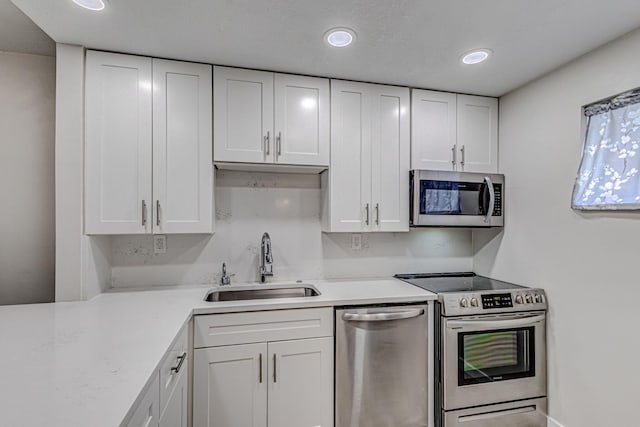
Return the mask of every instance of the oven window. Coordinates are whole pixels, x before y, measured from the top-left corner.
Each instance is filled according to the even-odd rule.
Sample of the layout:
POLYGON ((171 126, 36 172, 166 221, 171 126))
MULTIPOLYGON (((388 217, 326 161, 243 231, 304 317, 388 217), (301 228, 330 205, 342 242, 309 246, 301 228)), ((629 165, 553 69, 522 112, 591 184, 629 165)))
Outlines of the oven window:
POLYGON ((467 385, 535 376, 535 350, 534 327, 480 332, 458 333, 458 340, 459 353, 458 358, 458 385, 467 385))

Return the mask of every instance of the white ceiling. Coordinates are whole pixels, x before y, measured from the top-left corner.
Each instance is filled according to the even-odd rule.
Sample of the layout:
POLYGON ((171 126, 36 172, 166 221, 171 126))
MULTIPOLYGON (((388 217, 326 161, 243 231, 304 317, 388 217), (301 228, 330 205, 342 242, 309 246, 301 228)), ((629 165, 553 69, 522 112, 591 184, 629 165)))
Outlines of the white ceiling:
POLYGON ((0 51, 27 53, 51 56, 55 55, 55 42, 50 38, 37 26, 15 6, 8 0, 0 0, 0 51))
POLYGON ((236 66, 342 78, 496 96, 501 95, 633 29, 640 27, 640 0, 274 0, 109 0, 104 11, 96 13, 81 9, 68 0, 12 0, 56 41, 83 45, 93 48, 236 66), (357 31, 357 42, 348 48, 332 49, 324 44, 322 37, 326 29, 345 25, 357 31), (463 66, 458 59, 462 53, 477 47, 491 48, 495 53, 488 62, 477 66, 463 66))

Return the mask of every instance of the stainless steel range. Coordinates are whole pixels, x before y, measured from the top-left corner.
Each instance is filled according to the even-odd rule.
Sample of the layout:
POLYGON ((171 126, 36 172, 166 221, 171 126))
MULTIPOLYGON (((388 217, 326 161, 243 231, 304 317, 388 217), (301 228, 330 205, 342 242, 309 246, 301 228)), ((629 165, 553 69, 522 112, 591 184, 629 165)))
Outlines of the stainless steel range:
POLYGON ((436 427, 546 427, 546 335, 545 326, 547 305, 545 291, 520 286, 468 273, 449 273, 445 274, 412 274, 395 276, 400 279, 438 294, 435 313, 435 391, 436 427))

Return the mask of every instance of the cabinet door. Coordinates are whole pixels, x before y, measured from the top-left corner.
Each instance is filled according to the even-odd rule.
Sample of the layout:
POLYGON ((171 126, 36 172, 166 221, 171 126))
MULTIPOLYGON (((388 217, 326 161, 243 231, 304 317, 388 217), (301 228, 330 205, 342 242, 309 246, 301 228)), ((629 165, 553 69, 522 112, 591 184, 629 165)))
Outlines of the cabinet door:
POLYGON ((153 193, 154 197, 153 212, 153 232, 158 233, 213 233, 213 178, 212 143, 211 66, 207 65, 153 59, 153 193))
POLYGON ((456 108, 456 94, 414 89, 411 92, 412 96, 411 105, 411 168, 450 171, 456 169, 456 141, 457 137, 456 108))
POLYGON ((329 79, 280 74, 275 74, 275 152, 275 162, 284 164, 329 166, 330 137, 330 112, 329 79))
POLYGON ((133 413, 125 425, 127 427, 159 427, 159 382, 157 374, 150 387, 146 391, 133 413))
POLYGON ((372 98, 372 214, 372 231, 389 232, 409 231, 409 173, 410 151, 409 88, 376 85, 372 87, 374 94, 372 98))
POLYGON ((188 375, 186 368, 180 375, 180 376, 160 418, 159 427, 187 427, 187 416, 188 410, 187 403, 188 387, 187 389, 188 379, 188 375))
POLYGON ((208 348, 195 350, 194 357, 193 423, 193 427, 267 427, 267 343, 254 344, 208 348))
POLYGON ((89 51, 86 56, 85 123, 85 234, 138 234, 151 232, 152 176, 151 151, 152 139, 152 63, 150 58, 126 55, 89 51))
POLYGON ((268 421, 269 426, 286 427, 333 427, 333 337, 293 341, 273 342, 268 343, 269 353, 269 366, 268 421))
POLYGON ((460 164, 463 171, 474 172, 498 173, 498 100, 493 98, 465 95, 458 95, 457 100, 458 142, 457 146, 460 164))
POLYGON ((267 72, 221 67, 214 67, 214 160, 218 162, 225 162, 272 163, 274 158, 273 111, 273 73, 267 72))
POLYGON ((327 210, 329 218, 329 232, 358 232, 370 230, 372 209, 371 204, 371 141, 370 84, 331 80, 331 163, 329 173, 329 205, 327 210))

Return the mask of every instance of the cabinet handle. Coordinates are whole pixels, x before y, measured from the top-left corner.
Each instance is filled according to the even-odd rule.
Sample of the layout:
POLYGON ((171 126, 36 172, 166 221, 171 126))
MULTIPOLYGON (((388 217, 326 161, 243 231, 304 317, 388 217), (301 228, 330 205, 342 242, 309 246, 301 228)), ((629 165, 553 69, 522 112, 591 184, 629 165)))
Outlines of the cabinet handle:
POLYGON ((263 368, 262 366, 263 364, 262 359, 263 361, 263 356, 261 352, 259 355, 259 383, 262 383, 263 381, 263 368))
POLYGON ((147 205, 145 200, 142 200, 142 218, 141 220, 142 226, 146 226, 147 222, 147 205))
POLYGON ((265 154, 269 155, 270 153, 270 133, 271 132, 267 131, 267 135, 264 138, 264 143, 265 147, 264 148, 265 154))
POLYGON ((179 373, 185 360, 187 356, 187 353, 185 352, 180 356, 178 358, 179 361, 177 366, 171 368, 171 371, 177 373, 175 374, 179 373))
POLYGON ((160 208, 161 210, 160 202, 158 199, 156 202, 156 226, 158 226, 159 227, 161 223, 160 216, 160 208))
POLYGON ((280 156, 281 154, 281 132, 279 132, 277 137, 276 139, 276 143, 277 155, 280 156))
POLYGON ((379 203, 376 203, 376 225, 379 225, 380 223, 380 210, 379 203))
POLYGON ((463 144, 461 150, 460 148, 461 154, 461 163, 460 161, 461 166, 464 166, 465 162, 465 147, 463 144))
POLYGON ((274 352, 273 359, 273 370, 274 374, 273 375, 273 382, 276 383, 277 381, 277 360, 277 356, 274 352))
POLYGON ((367 203, 365 207, 366 214, 365 223, 368 227, 369 223, 369 219, 370 215, 369 208, 369 204, 367 203))
POLYGON ((456 145, 454 144, 451 149, 452 153, 452 163, 451 161, 454 170, 456 169, 457 157, 456 149, 456 145))

